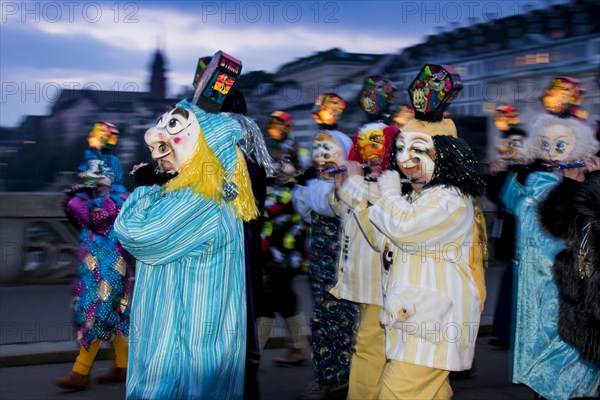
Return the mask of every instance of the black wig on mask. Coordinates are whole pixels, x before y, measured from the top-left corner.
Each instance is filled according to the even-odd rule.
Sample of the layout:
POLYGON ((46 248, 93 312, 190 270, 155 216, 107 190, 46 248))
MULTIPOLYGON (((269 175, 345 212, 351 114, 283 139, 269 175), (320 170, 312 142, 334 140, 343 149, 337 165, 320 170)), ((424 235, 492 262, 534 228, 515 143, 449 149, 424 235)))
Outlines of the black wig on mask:
POLYGON ((485 191, 485 182, 479 168, 479 164, 471 148, 464 140, 450 136, 432 136, 433 141, 436 153, 435 160, 435 167, 432 179, 427 186, 441 185, 445 187, 455 187, 464 195, 475 197, 483 195, 485 191))

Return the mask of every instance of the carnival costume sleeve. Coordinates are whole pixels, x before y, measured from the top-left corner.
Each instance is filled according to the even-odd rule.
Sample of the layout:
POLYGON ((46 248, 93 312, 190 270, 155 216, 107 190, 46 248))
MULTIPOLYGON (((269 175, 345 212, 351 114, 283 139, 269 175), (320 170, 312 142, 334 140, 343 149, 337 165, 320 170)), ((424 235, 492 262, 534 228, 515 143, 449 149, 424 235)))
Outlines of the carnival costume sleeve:
POLYGON ((435 195, 428 196, 427 202, 411 203, 398 192, 388 193, 381 198, 375 205, 370 208, 369 217, 372 223, 397 246, 412 245, 434 245, 439 242, 441 236, 451 237, 456 229, 464 220, 466 213, 466 199, 459 195, 457 191, 450 189, 437 190, 435 195))
POLYGON ((212 202, 206 200, 201 196, 194 194, 192 190, 187 188, 182 190, 165 193, 160 185, 137 187, 125 203, 115 224, 122 245, 139 260, 150 265, 158 265, 172 262, 183 256, 187 256, 195 249, 202 245, 207 245, 216 232, 219 221, 218 207, 212 202), (198 229, 199 223, 203 228, 198 229))
POLYGON ((310 222, 310 213, 313 211, 321 215, 329 217, 336 217, 336 216, 327 198, 334 189, 334 185, 333 181, 326 181, 318 179, 313 179, 308 181, 306 186, 296 185, 292 193, 292 197, 293 205, 297 213, 301 215, 305 221, 310 222))

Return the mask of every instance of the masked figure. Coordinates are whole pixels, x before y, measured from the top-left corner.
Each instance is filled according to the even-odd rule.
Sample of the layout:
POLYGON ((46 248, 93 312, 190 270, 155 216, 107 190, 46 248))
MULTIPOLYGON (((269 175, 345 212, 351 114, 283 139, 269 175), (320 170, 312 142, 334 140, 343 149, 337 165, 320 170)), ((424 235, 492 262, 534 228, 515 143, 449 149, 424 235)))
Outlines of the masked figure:
POLYGON ((125 382, 128 360, 128 346, 130 307, 134 277, 134 263, 132 258, 122 247, 113 228, 114 222, 127 196, 122 185, 115 183, 115 179, 122 176, 117 158, 107 152, 107 146, 114 147, 118 138, 116 129, 112 124, 101 122, 95 124, 87 142, 92 146, 85 153, 85 159, 79 167, 79 175, 84 183, 70 187, 67 193, 69 197, 64 205, 65 213, 74 226, 79 230, 79 247, 77 251, 78 268, 75 280, 72 285, 74 314, 77 340, 81 346, 71 374, 54 381, 60 388, 82 390, 88 387, 89 375, 102 341, 110 342, 115 352, 115 367, 108 374, 98 377, 98 383, 125 382))
POLYGON ((207 113, 184 100, 160 118, 156 125, 146 132, 145 140, 153 157, 162 169, 177 171, 177 175, 163 185, 139 186, 129 197, 115 223, 115 228, 121 242, 137 259, 137 284, 132 305, 132 323, 135 328, 131 334, 127 390, 127 398, 218 398, 239 399, 243 393, 247 322, 243 222, 256 217, 257 212, 243 155, 236 145, 242 134, 241 124, 226 115, 207 113))
POLYGON ((554 259, 565 247, 565 243, 549 234, 540 224, 539 204, 543 199, 550 200, 549 193, 568 176, 578 172, 577 168, 569 168, 595 154, 598 149, 592 130, 581 121, 570 118, 561 118, 554 115, 543 115, 538 117, 532 127, 526 148, 526 155, 535 161, 528 170, 509 174, 501 196, 507 210, 517 218, 515 278, 517 283, 516 298, 515 335, 512 382, 525 384, 538 394, 546 398, 565 400, 573 398, 593 396, 600 382, 600 374, 598 366, 585 361, 576 348, 560 338, 558 328, 559 306, 559 294, 552 270, 554 259))
MULTIPOLYGON (((312 158, 317 177, 306 179, 305 184, 296 186, 292 194, 292 199, 295 209, 310 226, 311 232, 309 253, 310 261, 310 282, 314 305, 313 315, 311 321, 313 376, 313 382, 305 398, 322 398, 345 397, 348 387, 349 371, 352 347, 358 310, 355 304, 334 297, 328 292, 336 282, 336 261, 341 249, 339 237, 340 222, 329 203, 328 198, 334 190, 333 171, 344 166, 351 144, 350 138, 335 128, 338 119, 329 119, 325 124, 320 116, 312 114, 319 126, 319 133, 315 136, 312 146, 312 158)), ((344 103, 337 95, 329 94, 317 99, 317 109, 323 98, 339 98, 338 105, 344 103)))

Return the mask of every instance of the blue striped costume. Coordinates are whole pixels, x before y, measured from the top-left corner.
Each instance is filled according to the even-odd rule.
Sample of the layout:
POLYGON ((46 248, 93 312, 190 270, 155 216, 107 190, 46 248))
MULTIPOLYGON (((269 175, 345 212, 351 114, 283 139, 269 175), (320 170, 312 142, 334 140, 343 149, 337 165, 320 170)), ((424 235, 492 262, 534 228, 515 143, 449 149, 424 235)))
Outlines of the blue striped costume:
POLYGON ((137 258, 137 273, 132 305, 127 391, 127 399, 232 399, 241 397, 243 386, 246 323, 242 221, 237 219, 232 208, 219 207, 195 194, 189 189, 165 195, 161 186, 137 187, 123 207, 116 226, 122 245, 137 258))
MULTIPOLYGON (((241 399, 243 395, 247 319, 244 256, 244 236, 242 219, 238 218, 233 202, 209 200, 189 187, 169 191, 162 186, 137 187, 124 204, 115 224, 115 229, 123 246, 137 259, 137 274, 132 303, 127 384, 127 399, 169 400, 174 399, 241 399)), ((182 102, 183 106, 197 115, 207 144, 230 175, 236 163, 235 144, 242 130, 232 119, 217 115, 209 115, 187 103, 182 102)))

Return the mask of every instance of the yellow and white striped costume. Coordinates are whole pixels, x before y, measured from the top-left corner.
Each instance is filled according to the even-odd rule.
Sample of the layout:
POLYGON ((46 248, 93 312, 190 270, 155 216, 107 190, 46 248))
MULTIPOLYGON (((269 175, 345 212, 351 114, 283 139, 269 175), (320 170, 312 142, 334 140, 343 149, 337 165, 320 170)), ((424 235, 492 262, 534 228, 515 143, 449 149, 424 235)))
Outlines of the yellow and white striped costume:
POLYGON ((354 209, 364 231, 368 231, 371 224, 376 228, 373 232, 384 257, 391 261, 389 271, 383 273, 384 304, 405 293, 417 293, 420 300, 414 302, 414 314, 404 321, 386 327, 386 358, 417 365, 446 370, 463 370, 471 368, 481 312, 481 299, 469 265, 469 258, 472 252, 472 234, 474 229, 473 206, 472 199, 461 195, 457 189, 434 186, 419 193, 413 192, 410 199, 398 193, 382 196, 376 204, 367 208, 364 201, 354 209), (441 313, 445 305, 447 312, 441 313))
POLYGON ((329 200, 333 210, 342 220, 341 245, 342 249, 337 266, 337 284, 329 291, 335 297, 363 304, 383 305, 381 257, 379 253, 373 249, 361 231, 358 222, 351 211, 362 201, 366 200, 370 203, 374 203, 379 200, 379 188, 376 182, 367 182, 360 176, 355 176, 348 179, 343 186, 330 195, 329 200))

